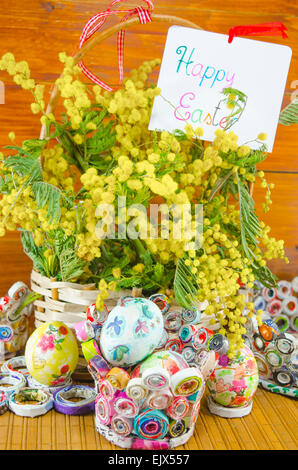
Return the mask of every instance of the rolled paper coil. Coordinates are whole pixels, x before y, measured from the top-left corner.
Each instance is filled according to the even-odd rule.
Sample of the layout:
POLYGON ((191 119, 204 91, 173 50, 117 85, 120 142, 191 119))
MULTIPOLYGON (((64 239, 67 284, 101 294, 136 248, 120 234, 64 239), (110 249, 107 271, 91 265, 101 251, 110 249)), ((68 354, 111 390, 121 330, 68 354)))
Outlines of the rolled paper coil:
POLYGON ((113 403, 115 411, 118 415, 128 418, 134 418, 139 412, 139 407, 137 403, 129 397, 128 397, 126 393, 120 393, 119 395, 114 398, 114 403, 113 403))
POLYGON ((21 373, 27 377, 29 374, 29 372, 26 366, 25 357, 26 356, 16 356, 9 359, 2 365, 1 370, 3 372, 9 372, 13 371, 21 373))
POLYGON ((186 424, 184 420, 172 420, 169 425, 169 432, 170 436, 174 438, 177 437, 181 436, 186 430, 186 424))
POLYGON ((102 381, 101 379, 98 385, 98 393, 105 397, 108 400, 112 400, 115 396, 116 390, 111 384, 108 380, 104 379, 102 381))
POLYGON ((281 313, 282 309, 282 302, 278 299, 274 299, 272 302, 268 303, 267 307, 266 307, 268 312, 273 316, 278 315, 281 313))
POLYGON ((297 276, 292 280, 291 285, 292 283, 292 287, 294 291, 294 292, 298 293, 298 276, 297 276))
POLYGON ((154 409, 158 409, 162 410, 167 408, 170 404, 172 400, 172 393, 168 390, 162 389, 164 390, 153 391, 150 393, 146 401, 148 408, 154 409))
POLYGON ((196 329, 192 338, 192 345, 194 349, 198 350, 202 348, 206 348, 209 340, 214 334, 214 332, 206 328, 203 328, 196 325, 196 329))
POLYGON ((258 367, 258 371, 260 378, 264 379, 268 379, 272 377, 272 371, 268 363, 263 355, 257 352, 255 352, 254 355, 258 367))
POLYGON ((7 395, 9 395, 14 392, 18 392, 22 388, 26 387, 27 383, 25 376, 23 374, 16 372, 1 372, 0 375, 0 391, 4 391, 7 395))
POLYGON ((162 439, 165 437, 169 430, 169 422, 168 418, 162 411, 158 410, 153 410, 148 408, 143 411, 137 416, 134 419, 134 431, 137 435, 139 437, 143 439, 149 439, 153 440, 162 439))
POLYGON ((130 377, 129 373, 125 370, 121 368, 115 367, 113 367, 107 374, 106 378, 116 390, 123 390, 126 386, 128 383, 130 379, 130 377))
POLYGON ((96 393, 94 388, 88 386, 78 385, 73 385, 57 391, 54 395, 54 406, 57 411, 64 414, 71 415, 84 415, 89 414, 94 412, 95 407, 96 393), (73 402, 72 399, 80 400, 73 402))
POLYGON ((176 420, 178 420, 184 418, 187 414, 190 408, 190 404, 187 398, 185 397, 174 397, 173 400, 169 406, 167 410, 167 414, 172 418, 176 420))
POLYGON ((133 420, 119 415, 114 415, 112 418, 111 423, 111 427, 114 432, 118 435, 123 436, 129 436, 131 433, 133 429, 133 420))
POLYGON ((22 390, 15 391, 10 394, 8 403, 9 407, 13 412, 19 416, 28 417, 34 417, 43 415, 53 408, 53 399, 52 395, 44 390, 33 388, 26 388, 28 387, 20 389, 22 390), (38 403, 32 404, 33 401, 38 403))
POLYGON ((180 314, 177 312, 170 312, 166 314, 164 321, 164 328, 168 331, 173 331, 173 332, 177 331, 181 328, 182 324, 182 320, 180 314))
POLYGON ((110 370, 111 369, 106 360, 100 355, 96 355, 91 358, 88 363, 88 369, 94 380, 104 379, 110 370))
POLYGON ((98 346, 95 340, 93 339, 91 339, 87 341, 82 343, 81 344, 82 351, 86 361, 89 362, 93 357, 101 354, 98 346))
POLYGON ((171 390, 175 396, 186 396, 191 395, 199 390, 203 385, 203 377, 199 369, 195 368, 186 368, 188 369, 183 369, 178 372, 171 377, 171 390))
POLYGON ((278 351, 282 354, 287 355, 291 354, 295 351, 296 347, 295 339, 296 338, 291 335, 286 334, 286 335, 276 338, 275 342, 275 346, 278 351))
POLYGON ((0 415, 4 414, 8 409, 8 402, 7 395, 4 391, 0 391, 0 415))
POLYGON ((6 342, 10 341, 13 337, 14 333, 13 328, 9 325, 4 324, 0 324, 0 341, 6 342))
POLYGON ((290 316, 291 316, 298 312, 298 302, 296 297, 292 296, 285 298, 282 303, 282 308, 283 312, 290 316))
POLYGON ((191 363, 195 361, 196 355, 196 353, 194 349, 190 346, 186 346, 182 349, 181 353, 183 357, 187 362, 187 363, 191 363))
POLYGON ((28 387, 40 389, 49 392, 50 394, 54 394, 57 391, 69 386, 72 385, 72 381, 71 377, 69 377, 63 382, 55 386, 50 386, 38 383, 30 374, 27 376, 27 381, 28 387))
POLYGON ((212 373, 216 366, 217 362, 217 357, 218 357, 214 351, 207 351, 206 349, 202 349, 196 352, 195 361, 196 366, 201 372, 203 376, 204 380, 206 380, 208 376, 212 373))
POLYGON ((275 382, 284 387, 293 386, 296 382, 296 375, 291 372, 287 367, 283 367, 280 369, 274 370, 273 373, 273 378, 275 382))
POLYGON ((193 336, 194 332, 192 326, 193 325, 184 325, 180 328, 179 333, 179 338, 182 343, 185 344, 190 342, 193 336))
POLYGON ((8 297, 12 298, 15 301, 17 301, 21 299, 27 294, 28 294, 29 290, 27 285, 21 281, 18 281, 15 283, 9 288, 8 293, 8 297))
POLYGON ((157 367, 152 367, 154 368, 149 368, 143 372, 142 377, 144 385, 150 390, 155 390, 159 389, 168 388, 170 383, 170 375, 168 371, 166 369, 157 367))
POLYGON ((256 350, 262 352, 265 350, 266 346, 265 340, 262 337, 262 336, 256 333, 253 336, 253 345, 256 350))
POLYGON ((77 339, 81 342, 85 342, 89 340, 94 338, 94 330, 92 324, 89 320, 85 320, 74 324, 74 328, 77 339))
POLYGON ((128 383, 126 387, 126 394, 131 398, 136 401, 140 401, 145 399, 148 393, 148 389, 145 386, 142 379, 140 378, 132 378, 128 383))
POLYGON ((255 311, 260 310, 265 310, 266 308, 267 303, 264 297, 262 296, 258 296, 254 301, 254 307, 255 311))
POLYGON ((279 329, 282 333, 287 331, 288 330, 290 326, 290 322, 289 318, 285 315, 279 315, 275 318, 275 322, 279 329))
POLYGON ((167 350, 174 351, 178 353, 180 353, 183 347, 183 345, 179 339, 177 338, 170 338, 166 343, 164 349, 167 350))
POLYGON ((183 321, 187 323, 194 324, 200 323, 199 322, 201 318, 201 313, 199 309, 195 308, 190 308, 192 309, 182 309, 181 316, 183 321))
POLYGON ((161 339, 156 348, 156 349, 160 349, 164 347, 167 342, 169 338, 169 336, 166 330, 164 328, 163 331, 161 339))
POLYGON ((198 418, 198 417, 200 410, 200 401, 196 401, 192 406, 191 411, 191 416, 190 423, 188 427, 190 427, 194 426, 198 418))
POLYGON ((280 299, 284 299, 290 296, 291 296, 293 291, 291 282, 289 282, 285 280, 282 280, 278 282, 277 295, 280 299))
POLYGON ((87 320, 91 322, 93 324, 97 324, 101 325, 104 323, 108 316, 108 311, 106 306, 105 305, 103 311, 100 311, 96 309, 96 304, 94 303, 88 307, 86 314, 87 316, 87 320))
POLYGON ((265 356, 268 363, 271 367, 272 368, 280 368, 283 364, 284 361, 282 356, 279 351, 278 351, 274 349, 269 349, 265 351, 265 356))
POLYGON ((168 301, 167 302, 167 297, 163 294, 161 294, 157 293, 159 294, 154 294, 149 297, 149 301, 150 300, 156 304, 159 308, 161 310, 162 314, 166 314, 168 312, 170 305, 168 301))
POLYGON ((297 313, 292 316, 291 315, 290 321, 291 327, 294 331, 298 331, 298 313, 297 313))
POLYGON ((112 417, 115 413, 114 412, 113 402, 111 400, 107 400, 104 396, 98 395, 96 399, 95 407, 95 411, 96 417, 102 425, 109 425, 111 422, 112 417))
POLYGON ((223 355, 227 353, 229 349, 229 340, 224 336, 218 333, 215 333, 209 340, 207 344, 208 350, 211 350, 220 355, 223 355))
POLYGON ((263 296, 267 302, 270 302, 277 297, 277 289, 275 288, 266 288, 266 286, 263 290, 263 296))

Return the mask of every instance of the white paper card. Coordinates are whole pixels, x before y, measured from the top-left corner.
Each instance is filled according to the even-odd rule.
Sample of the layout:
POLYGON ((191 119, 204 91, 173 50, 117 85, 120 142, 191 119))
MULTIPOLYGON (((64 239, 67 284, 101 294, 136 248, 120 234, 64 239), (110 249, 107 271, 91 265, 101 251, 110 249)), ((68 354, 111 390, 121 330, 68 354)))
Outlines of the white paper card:
MULTIPOLYGON (((268 151, 272 152, 292 51, 288 46, 235 37, 229 45, 227 35, 177 26, 173 26, 169 28, 157 86, 161 89, 161 96, 155 97, 149 126, 150 130, 166 130, 172 132, 177 129, 183 130, 187 122, 195 128, 202 127, 204 132, 203 140, 214 141, 214 131, 227 125, 225 117, 230 115, 231 111, 222 100, 226 97, 221 93, 224 88, 232 87, 239 90, 247 95, 247 103, 242 115, 231 128, 239 137, 239 145, 252 141, 262 132, 266 133, 268 151)), ((251 147, 257 146, 251 142, 251 147)))

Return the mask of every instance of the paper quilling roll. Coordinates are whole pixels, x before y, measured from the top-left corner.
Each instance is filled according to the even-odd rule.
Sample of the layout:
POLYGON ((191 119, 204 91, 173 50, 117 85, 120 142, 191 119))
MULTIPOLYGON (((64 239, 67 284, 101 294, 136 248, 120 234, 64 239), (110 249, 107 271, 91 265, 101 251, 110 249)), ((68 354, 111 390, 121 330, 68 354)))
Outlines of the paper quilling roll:
POLYGON ((270 314, 275 316, 280 314, 282 310, 282 303, 279 299, 275 299, 267 305, 267 310, 270 314))
POLYGON ((292 316, 291 317, 291 327, 294 331, 298 331, 298 313, 297 313, 292 316))
POLYGON ((108 373, 111 369, 106 360, 100 355, 95 355, 89 360, 88 365, 88 369, 90 373, 95 381, 105 378, 108 373))
POLYGON ((13 412, 19 416, 28 417, 34 417, 38 416, 43 415, 49 411, 53 406, 53 399, 52 395, 44 390, 33 388, 22 388, 21 390, 13 392, 9 397, 9 407, 13 412), (32 402, 37 402, 36 404, 32 404, 32 402))
POLYGON ((277 297, 277 289, 275 288, 266 288, 266 286, 263 290, 263 295, 266 301, 269 302, 270 302, 277 297))
POLYGON ((89 321, 93 324, 103 324, 106 319, 107 319, 108 313, 106 306, 105 305, 103 311, 100 311, 96 309, 96 305, 95 303, 91 305, 90 305, 87 310, 87 320, 89 321))
POLYGON ((134 400, 127 396, 128 395, 124 392, 120 392, 115 396, 113 404, 114 406, 115 411, 118 415, 123 416, 127 418, 132 418, 136 416, 139 412, 139 407, 137 403, 134 400))
POLYGON ((207 346, 209 350, 211 350, 220 355, 223 355, 227 353, 229 349, 229 340, 224 336, 220 334, 216 333, 208 340, 207 346))
POLYGON ((291 282, 289 282, 285 280, 282 280, 278 282, 277 296, 281 299, 284 299, 292 295, 293 290, 291 282))
POLYGON ((168 371, 167 370, 160 367, 153 367, 145 370, 142 375, 143 382, 146 387, 150 390, 154 390, 159 389, 166 388, 169 386, 170 382, 170 375, 168 371))
POLYGON ((101 355, 99 348, 95 340, 94 339, 90 339, 90 340, 81 343, 81 346, 83 354, 87 362, 89 362, 94 356, 101 355))
POLYGON ((142 379, 140 378, 132 378, 128 383, 126 387, 126 392, 128 396, 134 400, 139 401, 144 400, 148 394, 148 390, 145 386, 142 379))
POLYGON ((195 308, 191 309, 183 309, 181 313, 182 320, 186 322, 186 323, 195 324, 199 323, 199 322, 201 318, 201 314, 200 310, 199 310, 195 308))
POLYGON ((62 389, 55 392, 54 397, 54 406, 57 411, 64 414, 71 415, 85 415, 94 412, 95 406, 96 392, 92 387, 81 385, 73 385, 62 389), (81 400, 73 402, 72 399, 77 399, 81 400))
POLYGON ((107 379, 104 379, 100 381, 98 385, 98 393, 105 397, 107 400, 111 400, 114 398, 116 391, 116 390, 107 379))
POLYGON ((201 372, 196 368, 186 368, 188 369, 183 369, 178 372, 171 377, 171 389, 174 395, 179 396, 186 396, 191 395, 199 390, 203 385, 204 380, 201 372))
POLYGON ((176 420, 178 420, 184 418, 188 412, 190 407, 190 404, 186 397, 174 397, 173 401, 172 401, 167 410, 167 414, 172 418, 176 420))
POLYGON ((170 436, 174 438, 178 437, 184 433, 186 429, 186 426, 185 421, 181 420, 172 420, 169 425, 169 432, 170 436))
POLYGON ((49 386, 42 384, 38 383, 30 374, 27 376, 27 381, 28 387, 32 388, 36 388, 44 390, 52 394, 53 394, 57 391, 69 386, 72 385, 72 381, 71 377, 69 377, 63 382, 56 386, 49 386))
POLYGON ((94 338, 94 330, 92 324, 89 320, 85 320, 74 324, 74 327, 77 339, 81 342, 85 342, 89 340, 94 338))
POLYGON ((276 348, 281 354, 288 355, 292 354, 295 351, 296 347, 296 338, 290 334, 286 333, 284 336, 276 338, 275 343, 276 348))
POLYGON ((0 325, 0 341, 7 342, 11 340, 14 334, 13 328, 9 325, 3 324, 4 325, 0 325))
POLYGON ((138 436, 143 439, 150 439, 154 440, 157 439, 161 439, 166 436, 169 430, 169 422, 168 418, 162 411, 158 410, 153 410, 148 408, 141 412, 134 420, 134 430, 137 435, 138 436))
POLYGON ((148 298, 150 300, 156 304, 159 308, 161 310, 162 314, 164 314, 168 312, 170 305, 168 301, 165 299, 167 299, 165 295, 164 294, 160 294, 156 293, 158 294, 154 294, 148 298))
POLYGON ((26 366, 25 357, 26 356, 17 356, 9 359, 2 365, 1 370, 3 372, 12 372, 12 371, 20 373, 27 377, 29 374, 29 372, 26 366))
POLYGON ((25 387, 26 387, 27 383, 25 376, 21 373, 15 372, 9 371, 11 372, 1 372, 0 375, 0 391, 3 391, 8 395, 13 392, 17 392, 21 389, 25 387), (9 384, 9 386, 6 385, 9 384))
POLYGON ((180 353, 182 349, 183 345, 181 341, 177 338, 169 338, 164 347, 165 350, 169 350, 174 351, 178 353, 180 353))
POLYGON ((133 420, 119 415, 114 415, 111 421, 111 427, 113 431, 117 434, 121 436, 129 436, 133 429, 133 420))
POLYGON ((267 349, 265 355, 267 361, 272 368, 277 368, 281 367, 284 361, 282 356, 277 350, 273 349, 267 349))
POLYGON ((114 414, 114 410, 113 401, 111 400, 107 400, 104 396, 100 395, 98 395, 96 399, 95 406, 95 413, 97 418, 102 425, 109 425, 111 422, 112 417, 114 414))
POLYGON ((289 318, 285 315, 277 315, 274 319, 275 322, 281 333, 282 333, 288 330, 290 326, 290 322, 289 318))
POLYGON ((107 374, 106 378, 116 390, 123 390, 126 386, 130 379, 130 377, 127 371, 121 368, 115 367, 113 367, 107 374))
POLYGON ((0 391, 0 415, 4 414, 8 409, 8 402, 6 393, 4 391, 0 391))
POLYGON ((272 372, 270 367, 268 363, 263 355, 257 352, 254 352, 254 356, 257 363, 259 376, 263 379, 267 379, 271 377, 272 376, 272 372))
POLYGON ((290 297, 287 297, 283 300, 282 305, 283 312, 290 316, 298 312, 298 303, 297 298, 293 296, 288 296, 290 297))
POLYGON ((182 324, 182 322, 180 314, 177 312, 170 312, 166 314, 164 318, 164 328, 168 331, 177 331, 181 328, 182 324))
POLYGON ((181 353, 184 358, 187 362, 188 363, 194 362, 195 361, 196 353, 194 349, 190 346, 186 346, 182 349, 181 353))
POLYGON ((266 301, 264 297, 262 296, 258 296, 254 301, 254 308, 256 311, 259 310, 265 310, 266 308, 266 301))
POLYGON ((167 408, 170 404, 173 398, 172 394, 168 388, 168 390, 164 389, 156 391, 152 391, 149 395, 146 401, 148 408, 154 409, 158 409, 162 410, 167 408))

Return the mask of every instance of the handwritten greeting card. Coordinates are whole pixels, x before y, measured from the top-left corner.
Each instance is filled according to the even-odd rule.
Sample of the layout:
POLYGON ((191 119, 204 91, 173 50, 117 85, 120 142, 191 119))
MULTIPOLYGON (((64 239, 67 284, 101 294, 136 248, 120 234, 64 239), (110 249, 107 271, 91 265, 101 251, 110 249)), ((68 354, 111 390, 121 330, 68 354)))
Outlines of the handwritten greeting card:
POLYGON ((259 133, 266 133, 268 151, 272 152, 292 51, 287 46, 236 37, 229 45, 227 35, 177 26, 173 26, 169 28, 157 86, 161 89, 161 95, 155 98, 149 126, 150 130, 166 130, 172 132, 177 129, 183 130, 187 122, 195 128, 200 127, 204 130, 203 140, 214 141, 214 132, 218 129, 227 127, 228 117, 231 128, 239 137, 239 144, 250 142, 257 138, 259 133), (222 91, 229 88, 240 90, 246 97, 242 112, 232 117, 233 111, 230 105, 231 98, 222 91))

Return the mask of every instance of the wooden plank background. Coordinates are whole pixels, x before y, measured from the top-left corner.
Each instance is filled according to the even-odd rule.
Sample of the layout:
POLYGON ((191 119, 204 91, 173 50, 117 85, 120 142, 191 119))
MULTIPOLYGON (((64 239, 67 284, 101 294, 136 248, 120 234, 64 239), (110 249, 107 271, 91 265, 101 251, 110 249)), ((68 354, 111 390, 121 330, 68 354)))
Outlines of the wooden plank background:
MULTIPOLYGON (((69 0, 53 1, 31 0, 0 0, 0 24, 1 36, 0 55, 8 51, 13 52, 17 60, 28 60, 35 80, 47 85, 47 92, 62 70, 57 57, 59 52, 64 51, 71 54, 76 46, 85 22, 95 13, 106 8, 109 1, 97 0, 69 0)), ((245 418, 229 420, 212 416, 207 410, 205 397, 194 435, 186 445, 184 449, 297 449, 297 406, 293 400, 258 389, 254 402, 253 412, 245 418)), ((225 33, 234 25, 282 21, 288 29, 289 40, 270 37, 270 41, 289 45, 294 52, 286 88, 284 104, 289 103, 290 95, 294 90, 292 82, 298 79, 298 3, 291 0, 264 0, 260 3, 256 0, 237 1, 233 0, 155 0, 155 12, 172 14, 193 21, 206 30, 225 33)), ((284 238, 291 264, 287 265, 281 262, 271 263, 272 269, 283 278, 290 279, 295 275, 298 249, 297 234, 298 132, 298 127, 287 127, 279 126, 274 151, 261 166, 268 174, 268 179, 276 184, 273 196, 273 209, 263 220, 271 224, 273 237, 284 238)), ((71 418, 51 411, 46 416, 32 420, 7 413, 0 417, 0 449, 116 449, 95 432, 93 416, 71 418)), ((9 145, 8 132, 14 129, 19 143, 26 138, 33 138, 39 135, 40 126, 38 118, 32 115, 29 108, 31 101, 30 94, 20 90, 4 73, 0 71, 0 80, 5 81, 5 104, 0 106, 0 145, 9 145)), ((146 59, 162 56, 168 24, 136 26, 126 34, 125 61, 126 73, 146 59)), ((28 283, 31 264, 24 254, 17 233, 11 233, 0 241, 0 295, 4 294, 14 281, 21 279, 28 283)), ((88 56, 87 62, 95 72, 110 83, 117 82, 116 65, 116 38, 111 38, 88 56)), ((256 187, 255 195, 259 212, 264 191, 256 187)), ((127 2, 126 6, 134 6, 134 2, 127 2)))

